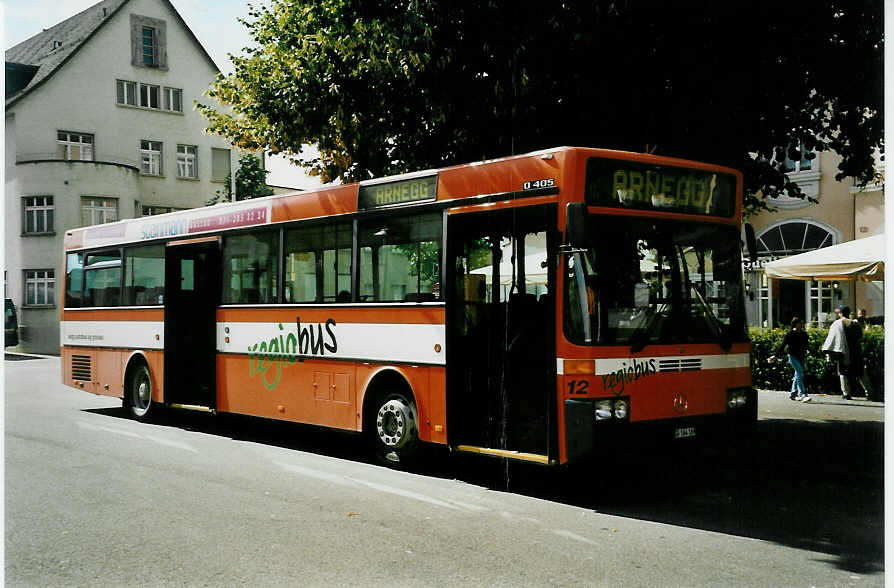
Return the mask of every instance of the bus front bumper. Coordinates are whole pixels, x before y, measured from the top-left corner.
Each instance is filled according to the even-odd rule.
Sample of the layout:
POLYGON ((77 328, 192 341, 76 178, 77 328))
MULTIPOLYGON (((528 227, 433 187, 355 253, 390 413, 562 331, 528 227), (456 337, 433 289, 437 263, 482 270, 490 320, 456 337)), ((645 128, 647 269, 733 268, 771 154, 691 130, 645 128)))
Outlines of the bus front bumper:
POLYGON ((750 436, 755 430, 757 418, 757 394, 753 388, 746 388, 745 393, 745 402, 720 413, 666 419, 631 421, 614 419, 601 421, 595 417, 596 401, 592 399, 566 399, 564 405, 566 454, 568 461, 579 459, 606 447, 632 449, 666 448, 669 444, 694 442, 720 446, 733 444, 750 436))

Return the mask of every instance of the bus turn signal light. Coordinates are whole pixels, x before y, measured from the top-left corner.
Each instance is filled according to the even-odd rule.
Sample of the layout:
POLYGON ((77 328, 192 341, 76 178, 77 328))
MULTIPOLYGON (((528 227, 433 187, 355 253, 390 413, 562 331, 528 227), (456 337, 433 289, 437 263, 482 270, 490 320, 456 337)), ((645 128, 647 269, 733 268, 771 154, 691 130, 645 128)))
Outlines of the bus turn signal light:
POLYGON ((564 374, 569 375, 595 375, 595 360, 592 359, 582 360, 564 359, 564 374))

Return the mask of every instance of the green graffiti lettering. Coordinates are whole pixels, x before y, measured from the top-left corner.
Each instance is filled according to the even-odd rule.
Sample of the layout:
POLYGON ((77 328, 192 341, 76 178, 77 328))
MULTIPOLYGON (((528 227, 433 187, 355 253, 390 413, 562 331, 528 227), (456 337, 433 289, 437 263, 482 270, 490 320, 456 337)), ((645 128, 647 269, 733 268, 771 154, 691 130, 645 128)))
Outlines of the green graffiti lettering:
MULTIPOLYGON (((305 353, 314 356, 324 356, 327 352, 336 354, 338 347, 335 330, 336 322, 330 318, 323 324, 301 324, 300 318, 296 317, 295 325, 297 332, 278 333, 269 339, 248 346, 249 366, 249 374, 251 378, 260 377, 265 388, 271 391, 277 388, 282 378, 282 371, 284 363, 292 364, 303 361, 305 353), (323 333, 324 325, 329 342, 325 340, 323 333)), ((285 331, 284 324, 277 323, 278 331, 285 331)))

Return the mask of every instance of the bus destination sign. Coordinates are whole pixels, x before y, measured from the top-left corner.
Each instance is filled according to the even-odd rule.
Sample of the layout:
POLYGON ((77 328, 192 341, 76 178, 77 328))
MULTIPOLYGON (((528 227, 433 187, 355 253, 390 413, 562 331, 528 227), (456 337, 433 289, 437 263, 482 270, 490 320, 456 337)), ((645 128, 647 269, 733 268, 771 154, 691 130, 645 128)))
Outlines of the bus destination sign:
POLYGON ((591 158, 587 162, 586 181, 586 198, 588 205, 644 209, 702 215, 730 217, 735 211, 736 179, 733 175, 702 170, 607 159, 591 158))
POLYGON ((437 175, 421 177, 369 185, 361 185, 359 189, 359 196, 358 209, 372 209, 412 203, 416 202, 436 199, 437 191, 437 175))

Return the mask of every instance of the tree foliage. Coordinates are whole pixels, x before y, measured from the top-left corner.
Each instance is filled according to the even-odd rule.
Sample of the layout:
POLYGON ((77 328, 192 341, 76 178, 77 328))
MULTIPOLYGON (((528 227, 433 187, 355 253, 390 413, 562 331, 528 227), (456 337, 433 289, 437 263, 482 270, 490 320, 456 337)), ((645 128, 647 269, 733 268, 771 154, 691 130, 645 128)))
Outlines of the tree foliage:
POLYGON ((834 150, 842 156, 838 177, 852 176, 863 183, 874 180, 873 151, 882 147, 883 31, 881 3, 869 0, 832 0, 805 8, 797 3, 700 1, 659 3, 624 0, 573 0, 545 3, 481 0, 457 3, 440 0, 272 0, 269 6, 252 8, 246 23, 254 44, 233 60, 235 72, 217 79, 208 94, 232 109, 227 113, 199 104, 212 130, 242 147, 295 155, 299 164, 328 179, 352 180, 464 162, 561 145, 579 145, 658 153, 733 166, 746 172, 746 192, 777 195, 782 189, 799 196, 774 161, 800 158, 799 146, 815 151, 834 150), (320 157, 300 156, 304 144, 319 145, 320 157))
POLYGON ((263 168, 260 158, 250 153, 244 153, 239 160, 239 166, 235 173, 235 179, 230 173, 226 177, 224 188, 216 192, 214 197, 208 201, 206 205, 212 205, 221 202, 227 202, 232 201, 232 186, 235 182, 236 201, 251 199, 270 195, 274 192, 266 185, 266 177, 269 172, 263 168))

